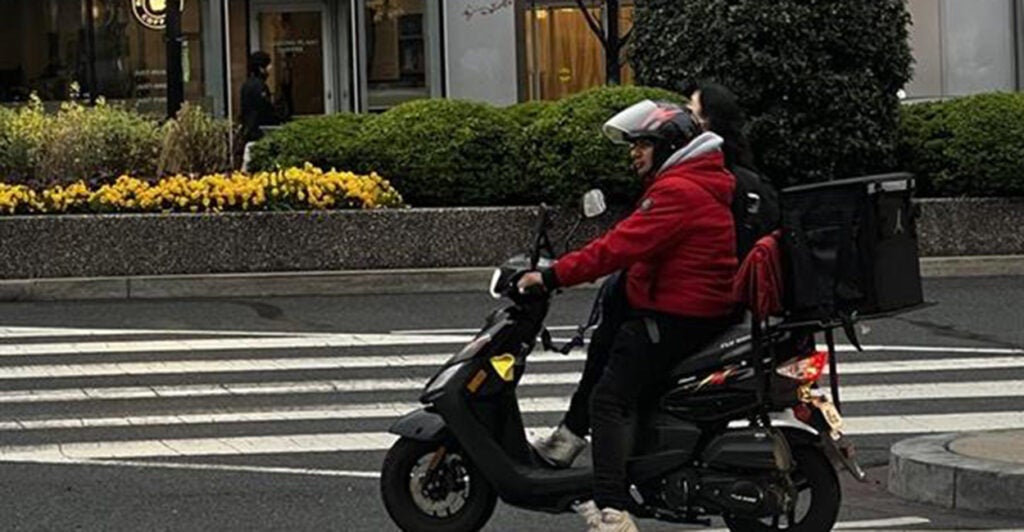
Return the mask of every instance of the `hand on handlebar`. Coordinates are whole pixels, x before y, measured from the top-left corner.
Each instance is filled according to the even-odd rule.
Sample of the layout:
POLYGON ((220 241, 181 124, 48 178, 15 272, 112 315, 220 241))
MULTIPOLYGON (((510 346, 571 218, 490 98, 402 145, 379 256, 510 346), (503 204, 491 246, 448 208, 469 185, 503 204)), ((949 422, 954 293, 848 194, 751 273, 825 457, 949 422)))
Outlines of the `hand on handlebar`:
POLYGON ((532 271, 523 275, 518 281, 517 286, 521 294, 534 293, 544 293, 546 290, 541 273, 536 271, 532 271))

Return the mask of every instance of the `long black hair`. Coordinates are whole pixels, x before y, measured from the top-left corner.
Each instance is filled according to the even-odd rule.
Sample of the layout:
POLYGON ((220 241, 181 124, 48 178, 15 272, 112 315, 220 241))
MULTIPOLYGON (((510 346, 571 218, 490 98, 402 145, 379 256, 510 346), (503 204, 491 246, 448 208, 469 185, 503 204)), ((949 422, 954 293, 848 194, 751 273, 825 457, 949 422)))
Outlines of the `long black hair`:
POLYGON ((755 157, 749 142, 744 132, 746 117, 736 95, 726 87, 717 83, 703 81, 701 82, 691 82, 685 85, 683 94, 692 99, 696 93, 700 92, 701 118, 707 121, 707 128, 724 139, 723 151, 727 168, 739 166, 756 171, 755 157))

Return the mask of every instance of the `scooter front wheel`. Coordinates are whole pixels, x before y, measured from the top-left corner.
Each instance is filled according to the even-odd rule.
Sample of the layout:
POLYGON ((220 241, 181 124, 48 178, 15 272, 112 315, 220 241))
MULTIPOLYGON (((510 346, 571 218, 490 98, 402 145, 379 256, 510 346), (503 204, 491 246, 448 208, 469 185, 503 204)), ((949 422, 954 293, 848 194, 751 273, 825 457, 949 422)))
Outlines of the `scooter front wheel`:
POLYGON ((495 508, 497 497, 495 491, 465 454, 457 449, 449 449, 438 443, 422 442, 402 437, 396 441, 385 457, 381 477, 381 492, 384 504, 393 521, 405 532, 458 532, 479 530, 490 518, 495 508))

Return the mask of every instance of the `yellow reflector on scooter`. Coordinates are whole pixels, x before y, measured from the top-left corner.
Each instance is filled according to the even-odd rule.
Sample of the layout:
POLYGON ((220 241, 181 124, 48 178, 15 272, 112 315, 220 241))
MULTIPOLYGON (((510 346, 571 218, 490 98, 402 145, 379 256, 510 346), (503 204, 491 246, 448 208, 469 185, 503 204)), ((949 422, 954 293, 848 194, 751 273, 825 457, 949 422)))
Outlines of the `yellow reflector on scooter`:
POLYGON ((492 357, 490 361, 497 374, 506 382, 511 382, 514 378, 514 367, 516 360, 513 355, 507 353, 499 356, 492 357))

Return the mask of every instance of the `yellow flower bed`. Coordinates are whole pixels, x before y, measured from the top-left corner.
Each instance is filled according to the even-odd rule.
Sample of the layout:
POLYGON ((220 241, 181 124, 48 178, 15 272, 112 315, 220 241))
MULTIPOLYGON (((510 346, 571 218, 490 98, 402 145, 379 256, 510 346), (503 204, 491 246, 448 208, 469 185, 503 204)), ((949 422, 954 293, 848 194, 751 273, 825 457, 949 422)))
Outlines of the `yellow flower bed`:
POLYGON ((66 187, 57 186, 38 192, 25 186, 0 183, 0 212, 8 214, 106 212, 203 212, 356 208, 368 209, 403 206, 402 198, 389 182, 374 173, 367 176, 348 172, 324 171, 308 164, 304 167, 249 175, 241 173, 211 175, 196 179, 183 176, 167 177, 153 184, 128 176, 121 176, 113 183, 92 191, 81 181, 66 187))

